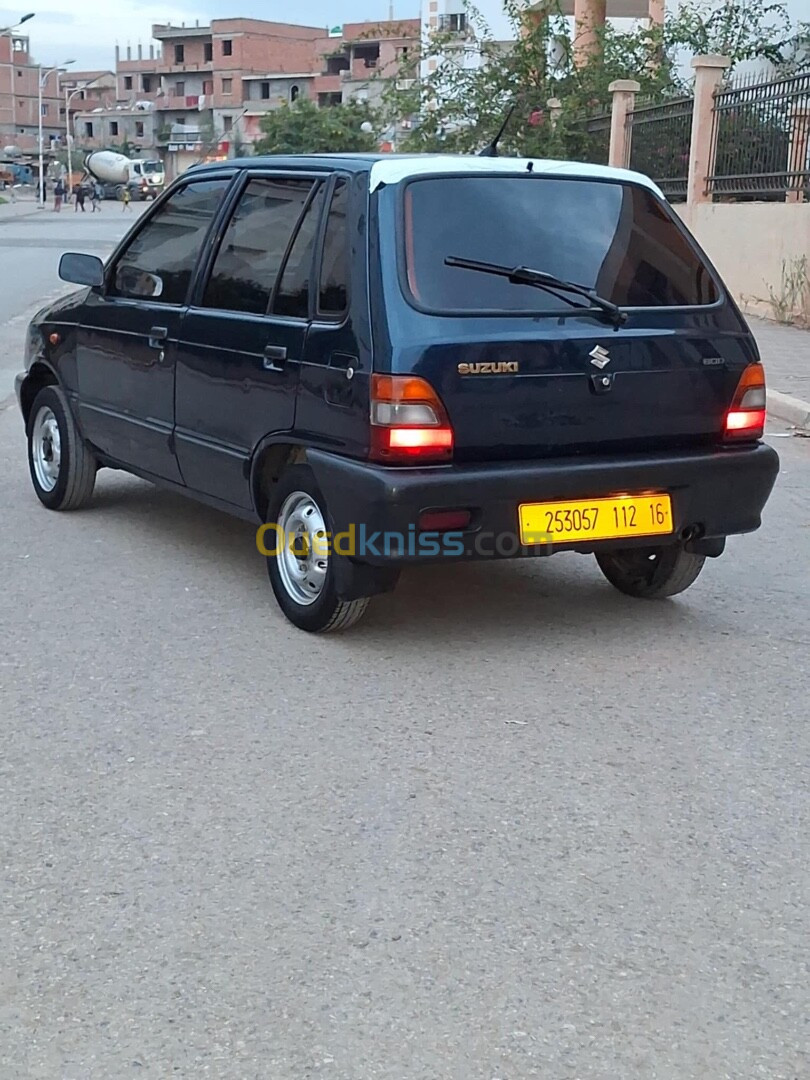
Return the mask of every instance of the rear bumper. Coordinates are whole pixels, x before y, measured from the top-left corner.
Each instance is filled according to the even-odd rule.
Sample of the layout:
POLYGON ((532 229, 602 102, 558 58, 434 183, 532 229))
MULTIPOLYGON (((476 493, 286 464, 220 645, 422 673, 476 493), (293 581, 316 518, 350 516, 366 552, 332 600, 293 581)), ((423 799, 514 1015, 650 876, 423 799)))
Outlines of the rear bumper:
POLYGON ((723 450, 447 466, 418 469, 386 468, 311 449, 307 456, 329 508, 333 534, 347 534, 353 557, 373 565, 430 561, 452 554, 463 559, 547 555, 556 551, 632 546, 632 540, 521 547, 518 530, 518 505, 525 502, 600 497, 622 492, 667 491, 673 499, 674 533, 653 543, 679 543, 687 533, 707 541, 756 530, 779 469, 779 457, 770 446, 760 444, 723 450), (456 537, 452 552, 426 550, 420 545, 416 522, 424 509, 471 509, 473 527, 456 537), (375 533, 399 534, 404 539, 385 541, 382 535, 369 544, 375 533))

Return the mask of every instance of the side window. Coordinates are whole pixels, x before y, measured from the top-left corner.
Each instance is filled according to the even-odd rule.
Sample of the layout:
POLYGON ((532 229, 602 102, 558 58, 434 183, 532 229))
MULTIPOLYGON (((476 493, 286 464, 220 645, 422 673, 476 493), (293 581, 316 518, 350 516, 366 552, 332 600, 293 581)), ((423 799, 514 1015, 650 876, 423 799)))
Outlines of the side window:
POLYGON ((179 189, 158 209, 118 259, 107 295, 129 298, 147 299, 168 304, 183 304, 205 235, 216 213, 231 178, 190 183, 179 189))
POLYGON ((299 227, 288 256, 277 287, 272 307, 272 313, 297 318, 307 318, 309 313, 310 278, 312 269, 314 252, 324 200, 326 186, 322 183, 315 195, 311 200, 299 227))
POLYGON ((313 180, 277 178, 251 180, 243 193, 222 239, 203 298, 203 306, 259 314, 266 314, 275 282, 291 239, 313 185, 313 180))
POLYGON ((349 269, 347 215, 349 190, 346 181, 338 180, 334 190, 326 226, 320 271, 318 308, 319 313, 333 318, 342 316, 348 310, 348 275, 349 269))

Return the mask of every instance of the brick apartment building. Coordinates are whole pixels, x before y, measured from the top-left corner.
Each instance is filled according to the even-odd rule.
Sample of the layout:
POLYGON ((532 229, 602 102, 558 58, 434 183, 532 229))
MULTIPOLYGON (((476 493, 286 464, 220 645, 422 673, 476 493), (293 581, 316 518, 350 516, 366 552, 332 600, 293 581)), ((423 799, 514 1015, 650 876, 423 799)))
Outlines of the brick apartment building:
POLYGON ((322 28, 250 19, 223 19, 206 26, 155 25, 152 32, 158 48, 116 51, 116 107, 78 111, 73 120, 77 144, 88 149, 126 141, 143 152, 165 155, 171 175, 204 156, 224 156, 235 146, 252 143, 261 136, 260 122, 264 113, 285 103, 308 97, 324 107, 354 98, 372 101, 383 92, 376 74, 393 75, 410 50, 418 49, 421 29, 419 19, 347 24, 339 36, 322 28))
MULTIPOLYGON (((31 56, 29 37, 23 34, 2 34, 0 38, 0 152, 9 146, 23 152, 35 152, 38 147, 38 98, 40 67, 31 56)), ((42 100, 43 142, 46 149, 52 140, 65 139, 64 113, 60 114, 59 74, 53 71, 44 82, 42 100)))

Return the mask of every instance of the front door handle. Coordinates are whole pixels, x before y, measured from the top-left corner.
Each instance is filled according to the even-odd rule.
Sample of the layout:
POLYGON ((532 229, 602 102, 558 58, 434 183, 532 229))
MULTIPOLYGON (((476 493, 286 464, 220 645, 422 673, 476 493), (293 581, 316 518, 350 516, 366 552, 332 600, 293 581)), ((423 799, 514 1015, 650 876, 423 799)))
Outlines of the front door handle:
POLYGON ((263 366, 265 370, 282 371, 286 365, 287 357, 287 347, 268 345, 265 349, 263 355, 263 366))
POLYGON ((149 332, 149 346, 154 349, 164 349, 166 345, 168 337, 168 327, 153 326, 149 332))

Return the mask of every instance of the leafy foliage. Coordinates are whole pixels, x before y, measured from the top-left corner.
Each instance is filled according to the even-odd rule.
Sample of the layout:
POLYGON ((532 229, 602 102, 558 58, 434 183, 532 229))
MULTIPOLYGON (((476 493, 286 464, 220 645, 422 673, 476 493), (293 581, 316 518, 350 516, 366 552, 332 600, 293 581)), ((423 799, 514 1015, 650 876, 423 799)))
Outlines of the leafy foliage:
POLYGON ((320 109, 313 101, 303 99, 270 111, 262 118, 261 125, 264 136, 255 146, 255 152, 262 154, 331 153, 371 151, 378 147, 374 131, 363 130, 364 125, 370 124, 375 128, 374 115, 368 107, 358 101, 320 109))
POLYGON ((683 76, 684 60, 698 53, 721 52, 735 63, 756 58, 783 65, 790 51, 790 27, 784 4, 759 0, 685 0, 660 28, 639 23, 632 31, 618 32, 610 22, 597 33, 597 46, 586 63, 576 66, 566 20, 550 5, 542 16, 528 11, 520 0, 503 0, 513 40, 498 43, 480 14, 469 7, 467 39, 448 33, 431 35, 420 56, 411 58, 411 71, 399 73, 399 81, 388 80, 383 97, 387 123, 411 117, 412 129, 400 150, 474 152, 489 143, 511 106, 515 110, 500 145, 504 154, 555 157, 594 157, 594 146, 606 142, 605 130, 588 132, 582 118, 610 108, 609 86, 616 78, 638 80, 642 97, 661 102, 688 91, 688 80, 683 76), (428 61, 428 76, 418 80, 421 61, 428 61), (403 78, 416 80, 403 91, 403 78), (554 98, 560 102, 559 110, 548 105, 554 98))

